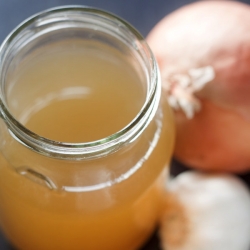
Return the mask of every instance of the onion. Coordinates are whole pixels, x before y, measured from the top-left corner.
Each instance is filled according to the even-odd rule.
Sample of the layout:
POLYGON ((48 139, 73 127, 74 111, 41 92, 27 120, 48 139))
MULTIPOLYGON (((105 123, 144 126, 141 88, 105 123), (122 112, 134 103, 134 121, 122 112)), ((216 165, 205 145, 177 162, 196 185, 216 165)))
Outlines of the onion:
POLYGON ((162 77, 163 87, 171 105, 175 110, 175 114, 177 130, 177 140, 174 155, 176 159, 191 167, 207 170, 242 172, 250 169, 250 5, 231 1, 201 1, 183 7, 168 15, 155 26, 148 36, 147 40, 158 61, 162 77))

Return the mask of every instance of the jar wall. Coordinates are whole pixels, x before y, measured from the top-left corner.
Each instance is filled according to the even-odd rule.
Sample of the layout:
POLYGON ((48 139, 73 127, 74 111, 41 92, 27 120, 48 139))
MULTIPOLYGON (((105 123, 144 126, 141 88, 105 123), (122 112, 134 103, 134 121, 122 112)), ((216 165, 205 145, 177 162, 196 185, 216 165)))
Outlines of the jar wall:
MULTIPOLYGON (((145 85, 144 89, 148 91, 156 83, 155 92, 151 97, 147 92, 145 105, 136 118, 122 131, 107 138, 108 142, 115 142, 109 151, 104 148, 102 154, 94 153, 89 157, 80 157, 73 155, 83 144, 75 144, 71 147, 65 144, 54 141, 48 141, 24 127, 25 123, 19 125, 18 114, 29 106, 24 98, 25 90, 17 99, 13 98, 15 83, 9 72, 15 72, 16 68, 27 55, 42 44, 36 42, 31 46, 33 40, 24 39, 28 33, 19 36, 16 43, 9 47, 9 59, 3 54, 6 64, 2 66, 1 80, 6 82, 2 89, 2 114, 5 121, 1 120, 0 125, 0 148, 1 152, 0 163, 0 221, 2 230, 10 241, 21 250, 83 250, 135 250, 143 243, 152 232, 157 224, 165 189, 168 167, 173 149, 174 137, 174 128, 171 110, 163 97, 159 103, 159 82, 151 82, 151 80, 160 81, 156 67, 153 73, 158 77, 152 77, 148 72, 152 61, 146 60, 148 51, 144 50, 145 43, 142 39, 131 42, 129 37, 121 31, 125 26, 119 25, 119 35, 123 36, 123 46, 118 47, 119 52, 132 44, 131 53, 125 56, 145 85), (59 153, 50 153, 48 145, 53 149, 61 149, 59 153), (133 134, 127 139, 120 139, 129 132, 133 134), (60 152, 68 151, 68 155, 60 157, 60 152), (18 46, 23 48, 18 53, 18 46), (31 43, 23 44, 26 40, 31 43)), ((34 21, 34 26, 38 32, 50 25, 52 20, 47 20, 45 15, 38 23, 34 21)), ((107 145, 105 140, 94 143, 98 145, 107 145)), ((49 29, 59 34, 56 20, 56 27, 49 29)), ((113 35, 116 31, 117 27, 112 24, 113 35)), ((71 12, 66 15, 68 21, 71 17, 71 12)), ((22 92, 22 88, 18 89, 17 93, 22 92)), ((66 34, 80 34, 74 32, 66 34)), ((61 35, 56 37, 62 39, 61 35)), ((45 39, 46 43, 50 41, 45 39)))
POLYGON ((134 249, 144 241, 154 229, 156 225, 161 206, 169 163, 172 151, 174 136, 170 110, 165 106, 164 111, 160 108, 155 118, 139 138, 123 149, 104 158, 94 160, 78 162, 67 162, 46 157, 31 151, 11 137, 6 129, 5 134, 5 142, 2 151, 4 158, 0 168, 0 208, 2 220, 2 226, 6 234, 14 244, 26 250, 33 249, 70 249, 113 249, 134 249), (24 167, 42 175, 27 174, 23 176, 19 171, 24 171, 24 167), (54 190, 48 187, 41 176, 45 177, 53 182, 54 190))

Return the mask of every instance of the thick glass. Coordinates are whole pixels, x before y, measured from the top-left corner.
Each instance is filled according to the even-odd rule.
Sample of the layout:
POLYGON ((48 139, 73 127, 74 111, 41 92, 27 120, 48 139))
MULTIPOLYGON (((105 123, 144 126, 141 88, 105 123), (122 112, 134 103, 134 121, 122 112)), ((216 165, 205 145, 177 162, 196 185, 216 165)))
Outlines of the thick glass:
POLYGON ((134 250, 141 246, 155 228, 161 209, 167 172, 174 141, 174 127, 170 108, 161 96, 160 78, 156 61, 142 36, 130 25, 123 20, 109 13, 96 9, 77 6, 67 6, 42 12, 25 21, 10 34, 2 44, 0 52, 0 106, 1 110, 0 129, 0 228, 15 247, 25 250, 134 250))

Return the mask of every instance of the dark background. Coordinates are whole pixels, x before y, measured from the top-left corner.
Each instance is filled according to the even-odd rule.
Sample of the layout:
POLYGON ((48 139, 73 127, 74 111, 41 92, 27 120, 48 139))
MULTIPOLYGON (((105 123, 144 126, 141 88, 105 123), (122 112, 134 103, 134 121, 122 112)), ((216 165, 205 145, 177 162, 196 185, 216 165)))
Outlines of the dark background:
MULTIPOLYGON (((25 19, 34 14, 45 9, 61 5, 87 5, 103 9, 114 13, 127 20, 141 32, 145 37, 148 33, 157 22, 167 14, 184 5, 195 1, 185 0, 0 0, 0 43, 13 28, 25 19)), ((242 2, 250 3, 250 0, 243 0, 242 2)))
MULTIPOLYGON (((166 15, 180 7, 195 1, 185 0, 0 0, 0 43, 2 43, 3 39, 21 22, 32 15, 43 10, 61 5, 85 5, 100 8, 113 13, 125 19, 140 31, 145 37, 156 23, 166 15)), ((156 234, 155 234, 142 250, 160 250, 159 243, 156 234)), ((185 170, 185 167, 175 161, 172 165, 171 173, 175 175, 184 170, 185 170)), ((0 234, 0 250, 14 250, 6 242, 0 234)), ((250 184, 250 174, 249 175, 240 176, 250 184)), ((240 1, 250 4, 250 0, 246 0, 244 1, 240 1)))

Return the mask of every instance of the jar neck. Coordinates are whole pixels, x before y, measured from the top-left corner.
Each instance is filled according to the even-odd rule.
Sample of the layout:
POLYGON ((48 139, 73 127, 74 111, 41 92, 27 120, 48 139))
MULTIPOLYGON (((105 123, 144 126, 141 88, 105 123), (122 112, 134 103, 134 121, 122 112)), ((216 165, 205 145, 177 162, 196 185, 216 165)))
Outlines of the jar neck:
POLYGON ((51 9, 36 15, 25 21, 10 34, 3 43, 0 50, 0 98, 1 115, 9 129, 12 136, 23 145, 39 153, 44 155, 61 159, 86 159, 104 156, 118 150, 125 145, 136 139, 143 131, 154 117, 159 104, 161 88, 158 68, 154 57, 143 37, 129 24, 118 17, 100 10, 91 8, 76 6, 68 6, 60 8, 51 9), (17 53, 29 45, 32 41, 37 40, 46 34, 52 34, 61 30, 69 30, 75 28, 82 29, 86 28, 91 29, 93 33, 97 30, 119 41, 122 46, 128 47, 135 55, 144 72, 146 81, 147 89, 146 101, 137 116, 126 126, 121 130, 105 138, 91 142, 85 143, 70 143, 54 141, 40 136, 29 130, 24 126, 13 116, 8 107, 6 97, 6 73, 11 62, 17 53))

